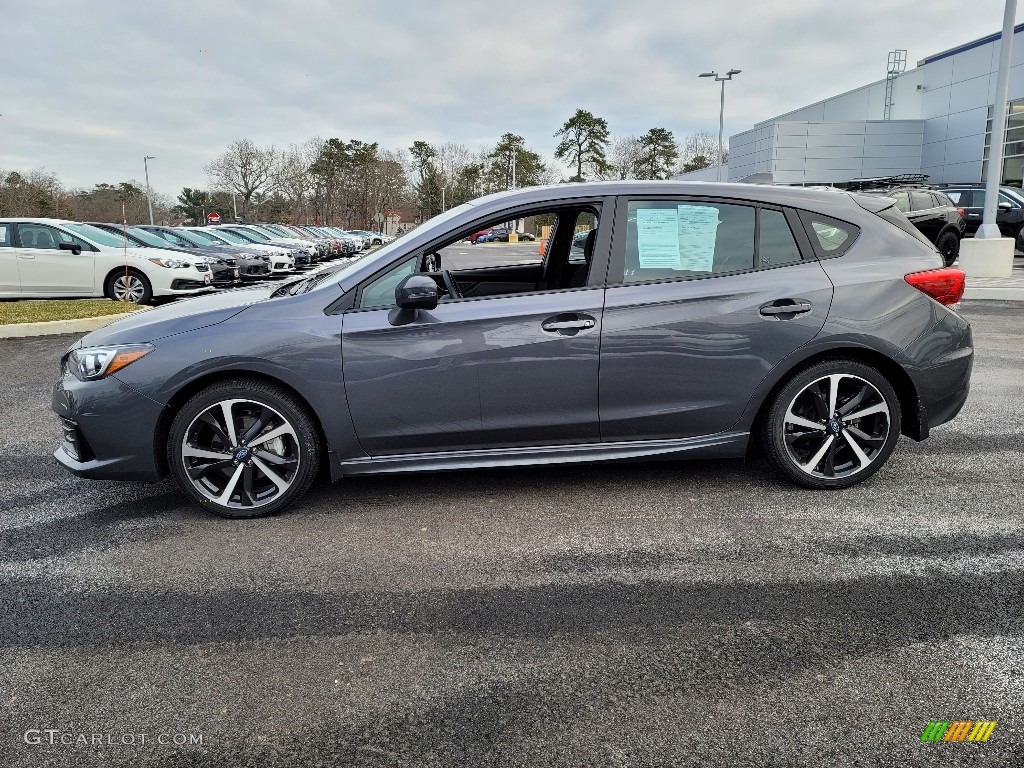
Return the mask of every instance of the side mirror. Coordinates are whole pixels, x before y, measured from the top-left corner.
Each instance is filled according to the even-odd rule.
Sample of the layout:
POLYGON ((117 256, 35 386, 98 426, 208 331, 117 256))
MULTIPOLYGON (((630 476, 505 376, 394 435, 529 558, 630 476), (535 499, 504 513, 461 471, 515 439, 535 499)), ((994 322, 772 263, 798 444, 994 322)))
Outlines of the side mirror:
POLYGON ((81 246, 76 243, 60 242, 58 246, 60 250, 64 250, 71 251, 75 255, 80 255, 82 251, 81 246))
POLYGON ((396 288, 395 293, 397 306, 404 310, 433 309, 437 307, 439 296, 438 286, 432 278, 423 274, 413 274, 405 278, 396 288))
POLYGON ((417 273, 408 276, 396 287, 395 292, 397 307, 391 310, 388 317, 389 323, 393 326, 405 325, 415 321, 420 309, 428 310, 436 308, 438 303, 438 286, 428 275, 417 273))
POLYGON ((1009 202, 1001 201, 998 204, 998 210, 1011 210, 1013 206, 1009 202))

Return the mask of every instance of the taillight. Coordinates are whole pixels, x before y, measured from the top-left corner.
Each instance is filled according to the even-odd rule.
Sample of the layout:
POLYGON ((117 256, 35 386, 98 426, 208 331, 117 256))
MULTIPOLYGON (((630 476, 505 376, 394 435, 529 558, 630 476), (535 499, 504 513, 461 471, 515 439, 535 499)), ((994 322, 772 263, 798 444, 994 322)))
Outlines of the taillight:
POLYGON ((965 209, 966 208, 959 208, 959 207, 956 209, 962 218, 966 216, 965 209))
POLYGON ((907 274, 904 278, 906 282, 945 306, 950 306, 958 303, 962 298, 965 287, 965 274, 962 270, 953 268, 943 268, 907 274))

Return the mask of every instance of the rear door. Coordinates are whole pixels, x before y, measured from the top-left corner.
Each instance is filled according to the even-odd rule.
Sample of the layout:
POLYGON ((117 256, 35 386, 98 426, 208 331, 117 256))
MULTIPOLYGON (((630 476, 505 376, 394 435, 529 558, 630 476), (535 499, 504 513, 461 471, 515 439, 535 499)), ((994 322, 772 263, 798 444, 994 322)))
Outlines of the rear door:
POLYGON ((910 220, 925 236, 930 242, 935 243, 941 230, 945 224, 945 215, 943 210, 937 206, 936 197, 925 191, 910 191, 911 210, 907 215, 910 220))
MULTIPOLYGON (((635 197, 618 203, 601 341, 600 398, 602 441, 645 440, 697 436, 727 431, 737 422, 758 383, 784 357, 813 338, 822 328, 831 303, 834 287, 814 256, 797 215, 792 211, 738 201, 684 197, 635 197)), ((837 234, 837 248, 849 247, 837 234)))
POLYGON ((91 245, 65 231, 49 225, 20 222, 14 228, 22 295, 57 296, 89 296, 98 295, 95 289, 95 254, 91 245), (61 243, 76 244, 82 249, 79 254, 59 248, 61 243))
POLYGON ((0 222, 0 297, 7 298, 17 298, 21 293, 17 251, 13 248, 13 224, 0 222))

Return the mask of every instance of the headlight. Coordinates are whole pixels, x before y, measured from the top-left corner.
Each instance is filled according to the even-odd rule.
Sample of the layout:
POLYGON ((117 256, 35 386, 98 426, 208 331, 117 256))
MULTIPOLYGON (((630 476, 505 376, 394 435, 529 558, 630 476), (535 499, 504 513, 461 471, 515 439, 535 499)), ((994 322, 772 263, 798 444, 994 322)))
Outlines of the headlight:
POLYGON ((100 347, 86 347, 73 350, 68 357, 67 369, 80 380, 97 380, 113 374, 154 350, 150 344, 132 344, 100 347))
POLYGON ((185 260, 172 258, 149 258, 150 261, 162 267, 169 268, 182 268, 191 266, 191 262, 185 260))

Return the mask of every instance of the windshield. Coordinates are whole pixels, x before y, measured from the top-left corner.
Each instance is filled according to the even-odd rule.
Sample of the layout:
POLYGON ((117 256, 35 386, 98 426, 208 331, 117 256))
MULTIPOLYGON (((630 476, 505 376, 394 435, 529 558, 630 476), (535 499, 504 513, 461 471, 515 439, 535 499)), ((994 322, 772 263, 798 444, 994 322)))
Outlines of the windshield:
POLYGON ((223 240, 219 239, 207 232, 200 230, 191 230, 187 230, 189 238, 201 244, 221 246, 225 244, 223 240))
MULTIPOLYGON (((111 247, 123 248, 125 245, 125 238, 121 235, 117 235, 93 226, 87 224, 75 223, 68 223, 63 225, 67 229, 75 233, 96 244, 111 247)), ((134 244, 129 243, 130 248, 134 244)))
POLYGON ((222 239, 227 242, 233 244, 247 244, 253 242, 229 230, 218 229, 216 232, 210 232, 211 236, 222 239))
MULTIPOLYGON (((337 272, 332 272, 333 280, 325 280, 313 286, 308 290, 319 290, 327 286, 336 286, 358 268, 362 268, 367 262, 383 265, 394 259, 396 255, 409 251, 409 243, 408 238, 395 240, 372 252, 368 252, 341 265, 337 272)), ((443 231, 451 220, 460 216, 474 207, 469 203, 464 203, 432 218, 416 229, 417 235, 422 235, 427 239, 438 230, 443 231)))
POLYGON ((261 228, 262 231, 267 232, 275 236, 296 237, 297 235, 293 232, 283 227, 280 227, 276 225, 266 225, 261 228))
POLYGON ((165 240, 147 230, 135 227, 129 227, 127 231, 133 237, 141 241, 149 246, 164 248, 168 247, 169 243, 165 240))
POLYGON ((245 229, 233 230, 229 230, 233 233, 238 233, 241 237, 249 239, 253 241, 262 242, 270 241, 270 238, 257 230, 246 228, 245 229))

